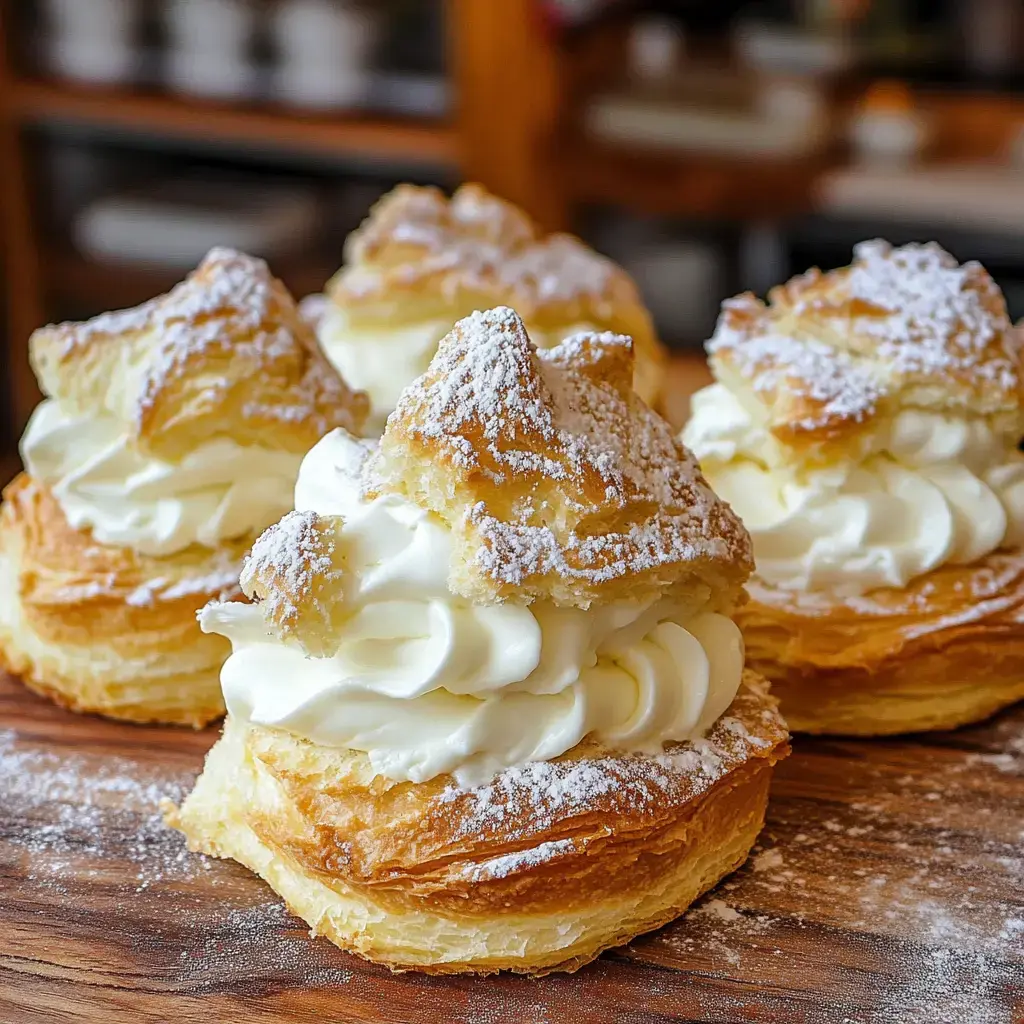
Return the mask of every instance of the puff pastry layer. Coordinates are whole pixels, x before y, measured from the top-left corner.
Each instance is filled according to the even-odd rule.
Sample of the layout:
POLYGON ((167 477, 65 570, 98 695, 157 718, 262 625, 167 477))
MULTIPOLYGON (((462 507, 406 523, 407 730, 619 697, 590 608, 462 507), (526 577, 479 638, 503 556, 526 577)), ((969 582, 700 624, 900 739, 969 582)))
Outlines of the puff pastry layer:
POLYGON ((278 731, 228 721, 196 787, 180 809, 166 808, 168 822, 185 833, 193 849, 239 861, 261 876, 312 929, 338 945, 395 970, 489 973, 504 969, 531 974, 575 970, 607 949, 666 923, 744 861, 763 822, 772 765, 788 752, 787 732, 763 681, 748 671, 734 703, 704 741, 668 747, 662 755, 623 755, 582 744, 555 762, 535 762, 504 772, 482 788, 460 791, 445 775, 426 783, 390 784, 372 773, 364 754, 320 747, 278 731))
POLYGON ((245 538, 214 551, 195 545, 173 557, 150 558, 126 549, 95 544, 89 533, 71 528, 54 497, 23 473, 5 489, 0 514, 0 664, 37 692, 72 710, 96 712, 138 722, 156 721, 200 727, 224 713, 218 678, 221 665, 231 650, 225 638, 201 633, 195 618, 196 610, 208 601, 239 596, 237 582, 240 565, 252 538, 245 538))
POLYGON ((904 590, 886 589, 847 599, 781 590, 756 579, 747 585, 751 599, 735 614, 746 641, 747 665, 772 681, 772 688, 793 731, 857 735, 878 735, 951 728, 981 720, 1024 697, 1024 552, 998 552, 971 566, 946 566, 913 580, 904 590))

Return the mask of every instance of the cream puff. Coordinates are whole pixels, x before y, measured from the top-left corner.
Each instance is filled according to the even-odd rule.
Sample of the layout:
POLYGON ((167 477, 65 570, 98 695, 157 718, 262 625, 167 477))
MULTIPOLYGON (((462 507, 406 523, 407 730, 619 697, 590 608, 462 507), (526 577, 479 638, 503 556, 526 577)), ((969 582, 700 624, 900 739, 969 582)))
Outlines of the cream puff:
POLYGON ((866 735, 948 728, 979 720, 1024 696, 1024 461, 1016 447, 1023 430, 1019 332, 1011 326, 999 288, 977 262, 961 265, 935 244, 898 247, 876 240, 856 246, 852 266, 826 274, 814 270, 770 292, 767 306, 749 294, 727 301, 708 350, 716 383, 697 393, 682 440, 694 450, 711 485, 739 513, 752 537, 757 567, 739 616, 751 665, 771 680, 787 720, 794 730, 866 735))
POLYGON ((262 876, 312 929, 342 947, 387 966, 435 973, 574 970, 606 949, 671 920, 746 858, 763 821, 772 766, 788 752, 787 732, 763 680, 744 668, 742 639, 730 616, 751 566, 749 540, 735 516, 711 491, 668 425, 634 394, 632 342, 613 334, 586 334, 538 351, 514 311, 502 307, 465 318, 442 341, 426 373, 404 390, 380 442, 359 441, 338 429, 307 455, 296 488, 296 509, 259 539, 245 565, 241 586, 255 603, 213 603, 200 616, 204 630, 230 638, 233 650, 221 673, 229 717, 191 796, 167 816, 197 850, 237 860, 262 876))
POLYGON ((371 395, 373 428, 379 433, 404 387, 425 371, 441 340, 457 320, 475 311, 506 303, 520 312, 537 347, 549 347, 578 331, 612 331, 632 336, 636 352, 636 389, 647 402, 654 405, 661 385, 664 355, 634 283, 622 269, 568 234, 543 235, 521 210, 474 185, 462 185, 450 200, 435 188, 403 185, 379 200, 365 223, 347 239, 344 265, 326 287, 327 302, 304 306, 318 325, 320 340, 327 354, 346 379, 371 395))
POLYGON ((201 725, 224 713, 218 673, 230 647, 224 639, 200 632, 195 612, 212 599, 237 595, 240 562, 258 534, 290 508, 301 458, 325 433, 339 426, 357 431, 368 412, 366 395, 350 390, 326 360, 291 298, 261 260, 218 248, 172 292, 137 308, 41 329, 30 339, 31 358, 45 398, 35 411, 20 442, 25 471, 6 489, 0 516, 0 662, 32 688, 71 708, 131 720, 201 725))

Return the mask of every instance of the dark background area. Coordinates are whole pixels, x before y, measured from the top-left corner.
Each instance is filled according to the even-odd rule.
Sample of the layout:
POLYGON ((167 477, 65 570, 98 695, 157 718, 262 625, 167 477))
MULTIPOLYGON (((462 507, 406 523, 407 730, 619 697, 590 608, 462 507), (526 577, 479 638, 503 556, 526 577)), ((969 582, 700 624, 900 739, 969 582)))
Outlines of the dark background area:
POLYGON ((135 304, 173 285, 214 239, 261 253, 299 297, 320 290, 340 263, 343 240, 379 194, 403 179, 449 187, 472 178, 523 206, 547 228, 576 230, 634 274, 669 345, 695 349, 711 330, 720 299, 746 287, 760 292, 808 265, 840 266, 857 239, 881 234, 895 242, 936 239, 962 259, 980 258, 1003 285, 1014 317, 1024 316, 1024 5, 1016 0, 811 0, 763 3, 440 0, 0 0, 0 174, 2 207, 4 443, 9 451, 36 396, 26 357, 27 334, 40 323, 135 304))

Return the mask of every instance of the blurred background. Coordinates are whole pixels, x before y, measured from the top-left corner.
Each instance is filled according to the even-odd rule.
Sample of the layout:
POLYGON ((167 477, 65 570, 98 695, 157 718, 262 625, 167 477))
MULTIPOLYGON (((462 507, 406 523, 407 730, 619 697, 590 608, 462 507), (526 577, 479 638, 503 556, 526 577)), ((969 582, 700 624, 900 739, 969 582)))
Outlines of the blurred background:
POLYGON ((749 287, 758 293, 808 265, 840 266, 859 238, 882 234, 895 242, 936 238, 961 258, 980 258, 1003 285, 1014 317, 1024 316, 1024 0, 800 0, 643 3, 603 0, 0 0, 0 203, 4 275, 2 445, 10 451, 37 396, 26 358, 26 336, 41 322, 136 304, 174 284, 216 242, 263 254, 298 297, 319 291, 340 263, 343 241, 381 192, 404 180, 450 186, 471 179, 522 205, 547 228, 575 230, 634 274, 667 342, 682 351, 698 352, 724 296, 749 287))

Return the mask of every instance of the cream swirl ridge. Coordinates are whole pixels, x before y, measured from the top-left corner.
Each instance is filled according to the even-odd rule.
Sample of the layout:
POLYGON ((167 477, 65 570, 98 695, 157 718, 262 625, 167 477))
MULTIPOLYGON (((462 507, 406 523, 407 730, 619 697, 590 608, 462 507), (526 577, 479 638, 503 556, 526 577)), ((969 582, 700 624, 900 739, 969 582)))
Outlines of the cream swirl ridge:
POLYGON ((344 612, 336 651, 330 657, 310 657, 296 641, 270 636, 258 606, 214 604, 202 612, 202 628, 228 636, 234 649, 221 674, 229 713, 256 724, 286 729, 320 744, 365 751, 376 772, 394 780, 420 781, 451 772, 461 784, 472 784, 514 764, 557 757, 589 735, 616 748, 659 751, 666 741, 698 737, 726 710, 738 687, 743 665, 742 637, 730 619, 711 613, 684 616, 670 601, 619 603, 586 611, 545 602, 478 605, 454 596, 446 586, 452 535, 443 521, 395 495, 366 500, 359 493, 358 468, 370 446, 336 430, 307 455, 295 492, 298 509, 342 518, 335 540, 344 570, 344 612))
POLYGON ((49 487, 74 529, 89 529, 100 543, 132 548, 146 555, 168 556, 197 542, 208 547, 261 530, 288 510, 301 455, 241 446, 226 438, 214 438, 173 463, 140 452, 119 422, 107 414, 73 414, 51 397, 37 407, 21 441, 22 457, 29 474, 49 487))
POLYGON ((757 418, 724 386, 716 383, 694 396, 692 419, 683 432, 683 442, 693 449, 712 486, 738 512, 753 539, 758 576, 786 589, 827 590, 844 595, 860 594, 878 587, 899 587, 945 563, 971 563, 1001 547, 1019 545, 1024 538, 1024 458, 982 418, 956 417, 914 409, 902 410, 864 449, 851 453, 850 459, 821 466, 793 464, 757 418))

